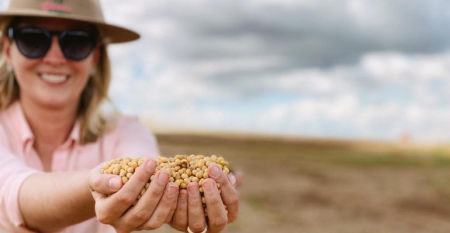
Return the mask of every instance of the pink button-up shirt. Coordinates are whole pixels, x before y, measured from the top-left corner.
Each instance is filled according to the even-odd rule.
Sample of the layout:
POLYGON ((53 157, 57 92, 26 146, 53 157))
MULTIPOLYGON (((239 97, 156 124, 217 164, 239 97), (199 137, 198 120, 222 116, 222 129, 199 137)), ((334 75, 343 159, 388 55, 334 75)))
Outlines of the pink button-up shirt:
MULTIPOLYGON (((20 102, 18 100, 0 114, 0 163, 2 167, 0 171, 0 232, 32 232, 24 227, 24 221, 19 208, 18 199, 19 189, 26 178, 33 174, 44 171, 41 159, 33 147, 34 136, 25 118, 20 102)), ((83 145, 79 144, 80 123, 77 121, 67 141, 55 150, 52 158, 51 172, 66 172, 91 169, 103 162, 119 157, 157 157, 159 153, 155 137, 140 123, 136 117, 125 116, 120 121, 116 129, 100 137, 96 142, 83 145)), ((84 222, 69 227, 61 232, 66 233, 96 233, 115 232, 112 226, 101 224, 95 217, 84 222)))

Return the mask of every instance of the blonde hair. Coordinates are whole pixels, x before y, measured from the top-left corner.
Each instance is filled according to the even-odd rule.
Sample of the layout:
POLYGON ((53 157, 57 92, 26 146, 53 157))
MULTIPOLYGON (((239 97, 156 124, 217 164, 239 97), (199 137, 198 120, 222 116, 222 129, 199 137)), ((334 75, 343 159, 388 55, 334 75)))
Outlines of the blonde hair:
MULTIPOLYGON (((85 144, 96 141, 100 136, 115 128, 120 117, 120 114, 108 95, 108 91, 111 79, 111 73, 109 57, 107 51, 107 45, 103 43, 100 48, 100 59, 95 69, 95 73, 90 77, 86 86, 81 95, 77 116, 80 120, 80 144, 85 144), (111 107, 108 109, 103 107, 111 107)), ((20 89, 12 71, 8 69, 8 66, 2 43, 0 43, 0 111, 4 110, 19 98, 20 89)), ((7 29, 13 20, 12 18, 0 24, 0 28, 3 35, 7 35, 7 29)), ((102 33, 100 30, 100 36, 102 39, 102 33)))

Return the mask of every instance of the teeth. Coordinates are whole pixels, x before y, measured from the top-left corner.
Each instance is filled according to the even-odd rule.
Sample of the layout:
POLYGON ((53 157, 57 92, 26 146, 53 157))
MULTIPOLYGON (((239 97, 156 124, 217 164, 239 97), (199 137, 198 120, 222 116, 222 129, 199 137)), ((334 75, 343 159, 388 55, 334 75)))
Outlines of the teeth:
POLYGON ((67 78, 67 76, 63 75, 54 75, 46 74, 42 74, 41 77, 46 81, 53 83, 59 83, 64 82, 67 78))

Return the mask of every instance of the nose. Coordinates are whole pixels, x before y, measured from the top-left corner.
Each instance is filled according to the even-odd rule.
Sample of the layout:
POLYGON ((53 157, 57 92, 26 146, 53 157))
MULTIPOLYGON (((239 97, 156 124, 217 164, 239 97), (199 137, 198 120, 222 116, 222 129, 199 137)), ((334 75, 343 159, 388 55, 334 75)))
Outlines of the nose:
POLYGON ((52 37, 52 42, 51 46, 46 54, 43 58, 43 62, 53 66, 59 66, 65 64, 67 61, 59 45, 58 37, 56 35, 52 37))

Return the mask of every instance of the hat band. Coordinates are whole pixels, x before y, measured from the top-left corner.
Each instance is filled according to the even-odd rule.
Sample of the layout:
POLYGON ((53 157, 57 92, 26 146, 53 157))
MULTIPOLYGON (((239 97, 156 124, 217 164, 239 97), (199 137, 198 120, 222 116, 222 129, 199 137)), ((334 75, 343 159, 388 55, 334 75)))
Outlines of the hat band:
POLYGON ((42 10, 47 11, 49 11, 61 13, 69 13, 73 10, 72 9, 71 7, 64 6, 59 4, 55 4, 48 2, 42 4, 42 10))
POLYGON ((85 19, 93 20, 99 22, 104 22, 104 18, 99 0, 64 0, 66 1, 58 0, 11 0, 9 7, 7 11, 13 12, 28 11, 33 11, 40 12, 44 14, 54 15, 58 16, 59 15, 63 17, 69 15, 72 17, 82 17, 85 19))

